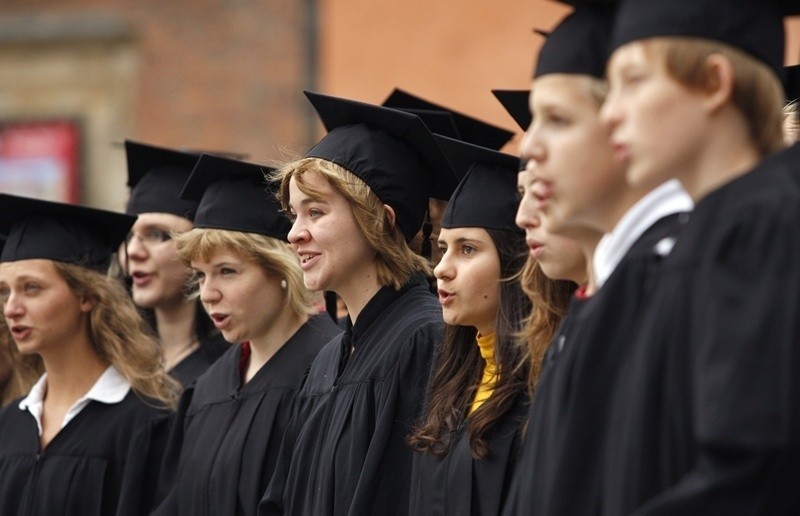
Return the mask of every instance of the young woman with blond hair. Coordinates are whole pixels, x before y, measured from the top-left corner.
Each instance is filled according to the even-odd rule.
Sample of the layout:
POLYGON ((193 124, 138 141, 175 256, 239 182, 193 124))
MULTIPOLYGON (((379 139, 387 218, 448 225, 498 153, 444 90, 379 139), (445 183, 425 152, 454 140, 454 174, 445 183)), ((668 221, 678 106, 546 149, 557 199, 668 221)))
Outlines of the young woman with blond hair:
POLYGON ((0 260, 0 294, 4 317, 0 329, 1 346, 10 346, 24 368, 43 367, 44 373, 26 396, 0 410, 0 512, 6 515, 27 513, 76 515, 139 514, 149 510, 155 497, 157 453, 161 448, 168 408, 175 403, 178 386, 164 371, 157 342, 120 283, 105 274, 113 253, 136 218, 121 214, 5 195, 0 199, 2 230, 9 235, 0 260))

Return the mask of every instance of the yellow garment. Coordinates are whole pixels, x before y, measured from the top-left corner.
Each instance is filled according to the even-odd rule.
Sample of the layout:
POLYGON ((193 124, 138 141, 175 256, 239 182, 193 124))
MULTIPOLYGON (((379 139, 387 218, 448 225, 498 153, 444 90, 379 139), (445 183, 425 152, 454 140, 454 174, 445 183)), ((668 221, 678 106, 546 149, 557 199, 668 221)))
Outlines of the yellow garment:
POLYGON ((484 336, 478 334, 476 338, 480 353, 485 362, 482 378, 469 411, 471 414, 486 401, 491 395, 497 382, 497 369, 494 352, 495 338, 494 334, 484 336))

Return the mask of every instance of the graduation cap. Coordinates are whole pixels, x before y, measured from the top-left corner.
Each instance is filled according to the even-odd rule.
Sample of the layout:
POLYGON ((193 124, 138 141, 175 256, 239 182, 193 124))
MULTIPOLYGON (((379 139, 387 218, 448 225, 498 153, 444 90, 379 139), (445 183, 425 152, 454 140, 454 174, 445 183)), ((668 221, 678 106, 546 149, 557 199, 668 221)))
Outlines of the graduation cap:
POLYGON ((721 42, 746 52, 771 67, 780 78, 784 59, 784 32, 783 17, 800 13, 800 1, 791 0, 622 0, 619 6, 614 29, 611 49, 642 39, 667 36, 692 37, 721 42))
POLYGON ((416 114, 426 123, 431 132, 493 149, 500 149, 513 137, 513 133, 502 128, 492 125, 470 116, 433 103, 398 88, 395 88, 382 105, 416 114))
POLYGON ((224 157, 205 154, 200 157, 182 191, 181 198, 191 200, 199 203, 193 225, 194 228, 209 228, 261 234, 286 241, 291 224, 283 213, 274 193, 269 190, 265 175, 274 171, 272 168, 224 157))
POLYGON ((576 6, 575 10, 560 22, 547 36, 538 56, 533 76, 537 78, 550 73, 588 75, 603 79, 614 20, 614 6, 590 2, 563 2, 576 6))
POLYGON ((418 116, 400 110, 309 92, 305 92, 329 133, 304 156, 318 158, 338 164, 363 180, 382 202, 395 210, 396 220, 407 240, 411 240, 421 227, 430 197, 448 199, 457 183, 457 179, 428 128, 418 116))
POLYGON ((116 251, 136 220, 135 216, 103 210, 5 194, 0 194, 0 233, 8 236, 0 254, 0 261, 6 262, 30 259, 46 259, 80 265, 94 270, 105 271, 109 266, 112 253, 116 251))
POLYGON ((180 193, 194 166, 199 158, 199 154, 163 148, 126 140, 125 146, 128 168, 128 182, 131 192, 126 211, 130 214, 153 213, 169 213, 192 220, 197 208, 197 202, 179 199, 180 193))
POLYGON ((530 90, 492 90, 493 94, 523 131, 526 131, 530 126, 532 122, 532 116, 529 106, 529 102, 530 90))
POLYGON ((436 135, 437 141, 461 180, 451 197, 442 219, 442 228, 477 227, 522 232, 514 222, 518 204, 517 175, 519 167, 519 158, 514 156, 446 137, 436 135))

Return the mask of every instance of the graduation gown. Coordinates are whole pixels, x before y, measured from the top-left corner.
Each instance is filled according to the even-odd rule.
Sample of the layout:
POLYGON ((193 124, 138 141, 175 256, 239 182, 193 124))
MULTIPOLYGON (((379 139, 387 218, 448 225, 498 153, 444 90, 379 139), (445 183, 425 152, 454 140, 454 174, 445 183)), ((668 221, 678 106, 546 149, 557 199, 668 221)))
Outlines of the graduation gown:
POLYGON ((199 347, 170 370, 169 374, 185 388, 189 386, 219 358, 232 346, 224 340, 221 334, 213 333, 201 340, 199 347))
POLYGON ((642 310, 649 300, 656 271, 661 259, 654 249, 659 242, 675 238, 681 227, 679 214, 673 214, 658 220, 636 240, 599 291, 590 298, 574 298, 567 315, 546 355, 546 360, 531 407, 526 433, 505 514, 589 515, 599 513, 602 453, 610 408, 613 403, 614 382, 621 364, 631 344, 630 333, 638 324, 642 310))
POLYGON ((78 516, 147 514, 152 507, 157 480, 158 457, 163 450, 169 418, 168 413, 144 402, 131 390, 120 403, 108 404, 92 401, 58 432, 44 451, 40 450, 39 434, 36 421, 30 413, 19 408, 17 400, 0 411, 0 515, 73 515, 78 516))
POLYGON ((245 385, 241 385, 240 365, 241 345, 229 346, 228 351, 197 380, 196 384, 184 393, 177 419, 182 419, 182 439, 175 439, 172 446, 182 441, 176 482, 166 501, 159 509, 158 514, 215 515, 254 515, 273 470, 285 427, 290 417, 295 397, 310 363, 322 347, 341 331, 326 313, 310 318, 245 385))
POLYGON ((800 146, 765 159, 753 171, 722 186, 699 201, 670 256, 664 262, 653 300, 644 314, 641 330, 620 376, 610 417, 604 474, 603 507, 605 514, 796 514, 800 509, 799 411, 800 270, 800 193, 789 169, 800 167, 800 146))
POLYGON ((314 361, 299 396, 293 418, 283 443, 278 467, 259 508, 259 514, 325 515, 407 514, 412 452, 404 441, 421 409, 435 345, 441 341, 443 325, 439 302, 430 292, 423 276, 417 275, 399 291, 384 286, 370 301, 360 313, 352 331, 327 343, 314 361))
POLYGON ((519 394, 512 406, 495 424, 486 435, 490 453, 488 457, 478 460, 474 459, 471 453, 465 420, 461 422, 453 438, 451 448, 446 456, 439 458, 431 454, 416 452, 413 458, 410 515, 498 515, 507 492, 517 456, 521 426, 527 413, 529 400, 526 394, 519 394))

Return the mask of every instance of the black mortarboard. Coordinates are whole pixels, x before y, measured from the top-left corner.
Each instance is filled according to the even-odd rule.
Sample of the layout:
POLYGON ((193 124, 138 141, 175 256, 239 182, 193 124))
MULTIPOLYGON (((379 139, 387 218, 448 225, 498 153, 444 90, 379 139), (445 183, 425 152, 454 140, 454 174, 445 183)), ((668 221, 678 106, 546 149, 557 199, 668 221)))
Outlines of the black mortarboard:
POLYGON ((552 73, 588 75, 603 79, 614 20, 614 6, 578 2, 575 11, 562 20, 547 36, 538 56, 534 75, 534 79, 552 73))
POLYGON ((181 198, 200 202, 194 220, 193 227, 219 229, 261 234, 280 239, 285 241, 292 225, 283 213, 274 193, 269 190, 265 175, 272 172, 271 168, 224 157, 204 154, 200 157, 182 191, 181 198))
POLYGON ((420 230, 430 197, 447 200, 457 184, 457 179, 426 125, 418 116, 395 109, 309 92, 305 92, 329 133, 304 156, 318 158, 338 164, 362 179, 383 203, 394 208, 397 223, 408 241, 420 230))
POLYGON ((420 116, 432 132, 478 145, 494 149, 500 149, 513 137, 513 133, 504 129, 482 121, 473 117, 433 103, 400 89, 395 88, 388 98, 383 102, 382 106, 403 110, 420 116), (444 114, 449 114, 450 118, 441 117, 444 114))
POLYGON ((79 206, 4 194, 0 194, 0 233, 8 235, 0 257, 0 261, 4 262, 31 259, 46 259, 80 265, 94 270, 105 271, 109 266, 112 253, 117 250, 135 221, 136 216, 79 206))
POLYGON ((790 102, 800 99, 800 65, 795 65, 791 66, 784 67, 784 87, 787 101, 790 102))
POLYGON ((126 211, 130 214, 153 213, 169 213, 193 220, 197 206, 197 202, 179 199, 181 190, 199 157, 198 154, 163 148, 126 140, 125 145, 128 168, 128 186, 132 189, 126 211))
POLYGON ((519 158, 514 156, 439 135, 435 138, 461 180, 451 197, 442 219, 442 228, 476 227, 514 231, 522 231, 515 223, 515 217, 518 205, 517 174, 519 167, 519 158))
POLYGON ((529 104, 530 90, 492 90, 493 94, 523 131, 527 131, 532 122, 532 115, 530 111, 529 104))
POLYGON ((722 42, 739 49, 766 63, 780 78, 784 60, 784 32, 783 17, 793 14, 800 14, 800 2, 791 0, 621 0, 618 10, 612 41, 611 50, 637 40, 665 36, 694 37, 722 42))

